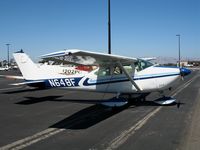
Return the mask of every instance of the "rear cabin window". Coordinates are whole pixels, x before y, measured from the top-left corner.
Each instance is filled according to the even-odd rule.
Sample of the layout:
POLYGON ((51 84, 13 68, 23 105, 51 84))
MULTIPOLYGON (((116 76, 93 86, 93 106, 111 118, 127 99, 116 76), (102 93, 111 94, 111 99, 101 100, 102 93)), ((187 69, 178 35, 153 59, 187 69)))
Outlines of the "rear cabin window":
POLYGON ((99 68, 95 73, 96 75, 101 76, 109 76, 110 74, 110 67, 99 67, 99 68))

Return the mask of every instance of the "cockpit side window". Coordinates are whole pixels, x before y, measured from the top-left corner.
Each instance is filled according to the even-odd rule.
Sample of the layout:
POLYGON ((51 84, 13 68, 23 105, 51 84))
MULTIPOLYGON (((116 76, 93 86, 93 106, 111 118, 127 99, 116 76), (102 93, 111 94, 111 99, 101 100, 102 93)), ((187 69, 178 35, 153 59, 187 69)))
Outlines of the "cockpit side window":
POLYGON ((135 67, 138 72, 143 70, 151 66, 153 66, 153 64, 151 62, 147 61, 145 61, 140 59, 136 62, 135 63, 135 67))
MULTIPOLYGON (((120 75, 124 74, 124 73, 118 64, 114 65, 108 66, 100 66, 99 69, 94 73, 97 75, 101 77, 105 76, 114 75, 120 75)), ((130 74, 134 72, 134 71, 131 64, 122 64, 125 70, 130 74)))
MULTIPOLYGON (((130 74, 133 72, 134 72, 131 64, 122 64, 123 68, 130 74)), ((117 65, 117 66, 114 67, 113 74, 116 75, 124 74, 124 73, 121 68, 117 65)))

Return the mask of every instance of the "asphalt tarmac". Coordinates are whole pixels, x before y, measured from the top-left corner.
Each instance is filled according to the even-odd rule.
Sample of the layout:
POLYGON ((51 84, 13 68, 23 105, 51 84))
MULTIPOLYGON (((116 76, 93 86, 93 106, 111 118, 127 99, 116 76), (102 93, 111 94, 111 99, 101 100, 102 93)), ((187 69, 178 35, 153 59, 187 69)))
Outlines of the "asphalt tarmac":
MULTIPOLYGON (((133 102, 132 105, 118 109, 113 109, 99 105, 89 104, 90 100, 99 100, 108 98, 113 96, 113 94, 104 94, 88 92, 80 92, 54 89, 46 90, 39 90, 23 86, 19 87, 8 85, 19 81, 16 81, 0 78, 0 150, 14 149, 41 150, 45 149, 52 150, 86 150, 117 149, 124 150, 131 149, 144 150, 149 149, 156 150, 199 149, 200 145, 200 71, 196 70, 182 81, 176 84, 175 88, 170 91, 166 92, 166 96, 172 96, 176 98, 180 101, 180 108, 175 104, 168 106, 160 106, 151 102, 159 97, 158 93, 153 93, 148 96, 146 102, 133 102), (86 100, 82 104, 80 100, 86 100)), ((11 71, 5 72, 1 71, 0 74, 19 74, 15 71, 11 71)))

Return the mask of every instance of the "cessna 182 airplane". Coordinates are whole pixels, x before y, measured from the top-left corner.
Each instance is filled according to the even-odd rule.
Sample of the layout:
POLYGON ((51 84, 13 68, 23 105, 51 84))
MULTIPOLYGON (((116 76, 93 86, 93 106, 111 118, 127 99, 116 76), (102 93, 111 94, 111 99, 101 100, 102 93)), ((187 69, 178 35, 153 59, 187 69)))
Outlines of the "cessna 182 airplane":
MULTIPOLYGON (((71 50, 59 51, 41 56, 41 58, 46 59, 57 61, 60 62, 83 65, 88 66, 93 66, 94 69, 89 72, 85 74, 80 74, 66 75, 46 70, 39 69, 32 61, 23 51, 19 51, 13 54, 15 60, 18 65, 21 72, 25 81, 25 82, 13 84, 14 85, 27 85, 35 87, 50 88, 61 88, 67 90, 74 90, 89 91, 109 93, 116 93, 116 97, 107 101, 103 100, 101 104, 113 107, 116 106, 123 106, 129 102, 129 100, 121 96, 126 95, 136 97, 144 97, 152 92, 162 92, 171 88, 175 82, 183 76, 190 74, 190 70, 185 68, 171 67, 166 67, 156 66, 149 62, 141 59, 134 58, 116 55, 93 52, 74 49, 71 50), (67 58, 70 57, 70 62, 67 58)), ((174 99, 164 99, 158 104, 170 104, 176 101, 174 99)))

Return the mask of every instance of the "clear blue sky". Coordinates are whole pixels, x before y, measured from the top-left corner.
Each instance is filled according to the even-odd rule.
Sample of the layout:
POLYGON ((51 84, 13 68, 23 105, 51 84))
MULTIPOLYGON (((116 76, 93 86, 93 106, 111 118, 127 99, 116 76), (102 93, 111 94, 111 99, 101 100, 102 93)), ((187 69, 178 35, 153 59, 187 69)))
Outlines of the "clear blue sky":
MULTIPOLYGON (((27 53, 33 58, 35 58, 40 55, 59 50, 74 48, 102 52, 107 52, 107 0, 0 0, 0 59, 7 58, 6 48, 5 43, 11 43, 10 50, 13 52, 22 48, 27 53)), ((177 39, 176 34, 181 34, 181 48, 183 57, 196 57, 200 58, 200 0, 111 0, 111 8, 112 40, 112 53, 122 55, 135 57, 164 56, 177 57, 177 39)))

